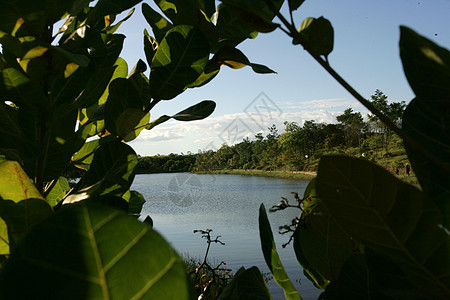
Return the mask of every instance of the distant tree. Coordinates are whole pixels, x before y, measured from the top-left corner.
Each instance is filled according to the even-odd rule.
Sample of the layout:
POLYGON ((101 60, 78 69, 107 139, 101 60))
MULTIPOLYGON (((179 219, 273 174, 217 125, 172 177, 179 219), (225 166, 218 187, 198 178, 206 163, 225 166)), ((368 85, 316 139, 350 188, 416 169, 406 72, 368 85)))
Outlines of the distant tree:
MULTIPOLYGON (((402 118, 406 105, 405 101, 388 103, 388 97, 384 93, 377 89, 374 94, 369 101, 381 112, 398 126, 401 126, 401 122, 402 118)), ((382 144, 386 151, 388 147, 392 137, 393 131, 387 126, 376 116, 372 114, 368 114, 369 121, 376 132, 382 134, 382 144)))
POLYGON ((347 146, 352 147, 361 145, 361 139, 364 128, 365 129, 366 125, 360 112, 353 112, 353 108, 349 108, 344 111, 344 113, 336 117, 337 121, 341 123, 342 129, 343 127, 345 137, 347 144, 347 146))

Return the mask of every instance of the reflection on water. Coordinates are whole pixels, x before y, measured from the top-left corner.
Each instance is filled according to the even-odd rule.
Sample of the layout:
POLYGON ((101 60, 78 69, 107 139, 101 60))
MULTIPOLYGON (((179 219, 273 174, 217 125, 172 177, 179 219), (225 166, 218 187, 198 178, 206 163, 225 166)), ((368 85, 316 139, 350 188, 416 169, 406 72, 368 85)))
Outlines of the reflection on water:
MULTIPOLYGON (((249 267, 256 265, 264 272, 268 272, 260 246, 258 226, 258 213, 260 204, 264 203, 267 208, 280 202, 281 197, 285 197, 294 201, 291 192, 298 192, 301 196, 309 181, 238 175, 200 175, 185 173, 157 174, 137 175, 131 189, 141 192, 146 200, 142 213, 143 217, 150 215, 154 222, 154 226, 181 254, 186 253, 194 257, 203 257, 206 247, 206 241, 198 234, 193 234, 194 229, 213 229, 212 236, 221 235, 220 240, 227 244, 224 246, 213 244, 208 257, 217 262, 224 261, 235 273, 240 266, 249 267)), ((304 299, 316 299, 320 292, 304 276, 300 266, 296 260, 291 244, 284 249, 280 246, 288 240, 288 236, 282 236, 277 233, 278 227, 288 223, 300 213, 295 209, 288 210, 268 214, 281 259, 292 281, 304 299)), ((268 284, 274 299, 283 299, 283 292, 272 279, 268 284)))

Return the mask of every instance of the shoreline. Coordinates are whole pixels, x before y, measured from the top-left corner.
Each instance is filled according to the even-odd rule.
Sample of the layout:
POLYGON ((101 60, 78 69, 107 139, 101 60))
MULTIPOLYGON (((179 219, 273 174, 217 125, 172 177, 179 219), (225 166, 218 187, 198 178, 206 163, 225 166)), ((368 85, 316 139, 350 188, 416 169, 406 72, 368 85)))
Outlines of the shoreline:
POLYGON ((191 171, 191 173, 200 174, 232 174, 237 175, 254 176, 271 177, 275 177, 285 179, 293 179, 306 180, 310 180, 316 177, 316 172, 296 171, 274 171, 254 170, 235 169, 231 170, 223 170, 201 171, 191 171))

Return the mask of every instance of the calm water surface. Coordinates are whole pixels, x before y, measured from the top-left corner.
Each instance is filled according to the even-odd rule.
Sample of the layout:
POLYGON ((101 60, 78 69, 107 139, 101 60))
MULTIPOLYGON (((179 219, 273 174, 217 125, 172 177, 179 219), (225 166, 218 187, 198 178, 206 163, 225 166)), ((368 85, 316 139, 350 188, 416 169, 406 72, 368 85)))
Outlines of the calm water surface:
MULTIPOLYGON (((223 260, 235 272, 242 266, 247 268, 256 265, 264 272, 269 272, 264 260, 259 240, 258 221, 259 204, 264 203, 267 209, 280 202, 282 196, 294 201, 291 192, 298 192, 301 196, 309 181, 297 180, 289 180, 276 178, 238 175, 218 175, 178 173, 176 174, 157 174, 137 175, 131 188, 144 194, 146 200, 142 213, 143 217, 150 215, 154 222, 154 228, 160 232, 181 254, 187 253, 191 256, 203 258, 206 247, 206 240, 201 238, 200 234, 194 234, 192 230, 212 228, 213 237, 219 234, 226 245, 212 244, 208 258, 212 261, 219 262, 223 260)), ((295 257, 292 245, 288 245, 285 249, 280 246, 288 240, 288 235, 278 235, 278 227, 288 223, 300 213, 296 208, 268 214, 280 257, 292 281, 304 299, 316 299, 320 292, 304 276, 302 270, 295 257)), ((274 299, 284 299, 284 294, 272 279, 268 284, 274 299)))

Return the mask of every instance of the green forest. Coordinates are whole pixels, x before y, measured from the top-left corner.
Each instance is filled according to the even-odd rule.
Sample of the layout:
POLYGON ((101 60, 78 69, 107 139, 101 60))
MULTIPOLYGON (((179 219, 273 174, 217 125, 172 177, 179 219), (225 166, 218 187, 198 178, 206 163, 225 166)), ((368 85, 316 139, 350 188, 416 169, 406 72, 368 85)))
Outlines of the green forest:
MULTIPOLYGON (((348 108, 340 115, 336 117, 338 124, 317 123, 313 120, 305 121, 302 126, 295 122, 284 122, 285 128, 281 134, 274 124, 269 128, 269 132, 265 137, 260 133, 255 136, 253 141, 247 138, 231 147, 225 144, 215 152, 211 150, 198 154, 193 171, 206 171, 220 169, 251 169, 297 171, 316 171, 321 156, 329 154, 342 154, 366 159, 382 165, 389 169, 404 168, 408 162, 405 150, 401 139, 375 116, 369 114, 366 121, 361 113, 348 108)), ((381 91, 377 90, 370 101, 382 111, 396 124, 400 124, 405 106, 404 102, 396 102, 388 103, 387 98, 381 91)))
MULTIPOLYGON (((299 17, 304 0, 153 0, 152 6, 139 0, 0 0, 0 299, 273 299, 259 267, 243 267, 231 275, 205 262, 186 262, 154 227, 151 215, 138 219, 146 198, 131 186, 139 169, 177 171, 194 162, 192 155, 140 159, 129 143, 142 133, 169 120, 188 122, 205 119, 215 111, 216 102, 203 100, 178 112, 154 116, 152 109, 163 101, 171 101, 189 89, 205 86, 224 68, 240 69, 246 67, 259 74, 275 73, 269 67, 252 61, 238 47, 243 41, 258 38, 259 33, 284 32, 300 55, 307 55, 371 113, 366 121, 360 113, 348 109, 332 124, 286 122, 284 134, 271 126, 268 135, 197 155, 193 169, 213 170, 219 168, 317 170, 317 176, 310 181, 304 193, 273 206, 270 211, 297 209, 298 215, 287 228, 299 269, 321 292, 319 299, 450 299, 450 52, 408 27, 400 26, 399 51, 404 74, 415 96, 409 103, 388 101, 380 90, 367 100, 334 69, 328 58, 335 45, 334 27, 326 17, 299 17), (118 30, 122 23, 129 22, 136 9, 140 9, 148 26, 141 29, 145 57, 130 67, 121 56, 125 38, 118 30), (418 184, 409 184, 391 173, 406 162, 411 165, 418 184), (79 169, 82 178, 70 185, 68 174, 79 169)), ((302 299, 303 290, 296 290, 279 257, 265 206, 260 204, 258 222, 262 254, 273 279, 282 289, 287 300, 302 299)), ((219 241, 211 237, 209 230, 199 230, 209 245, 219 241)))
MULTIPOLYGON (((265 137, 260 132, 251 140, 247 138, 236 144, 231 146, 224 144, 216 151, 210 150, 194 154, 178 155, 174 154, 145 157, 139 157, 136 173, 195 172, 217 172, 231 170, 294 171, 317 171, 318 164, 322 155, 339 154, 365 159, 378 164, 398 175, 409 176, 406 172, 406 167, 409 163, 402 139, 380 121, 376 116, 369 114, 365 116, 349 108, 336 117, 337 124, 317 123, 313 120, 305 121, 302 126, 295 122, 284 122, 283 133, 279 133, 275 125, 268 128, 269 132, 265 137)), ((369 101, 392 120, 396 124, 400 125, 405 107, 405 102, 389 102, 387 96, 377 89, 369 101)))

